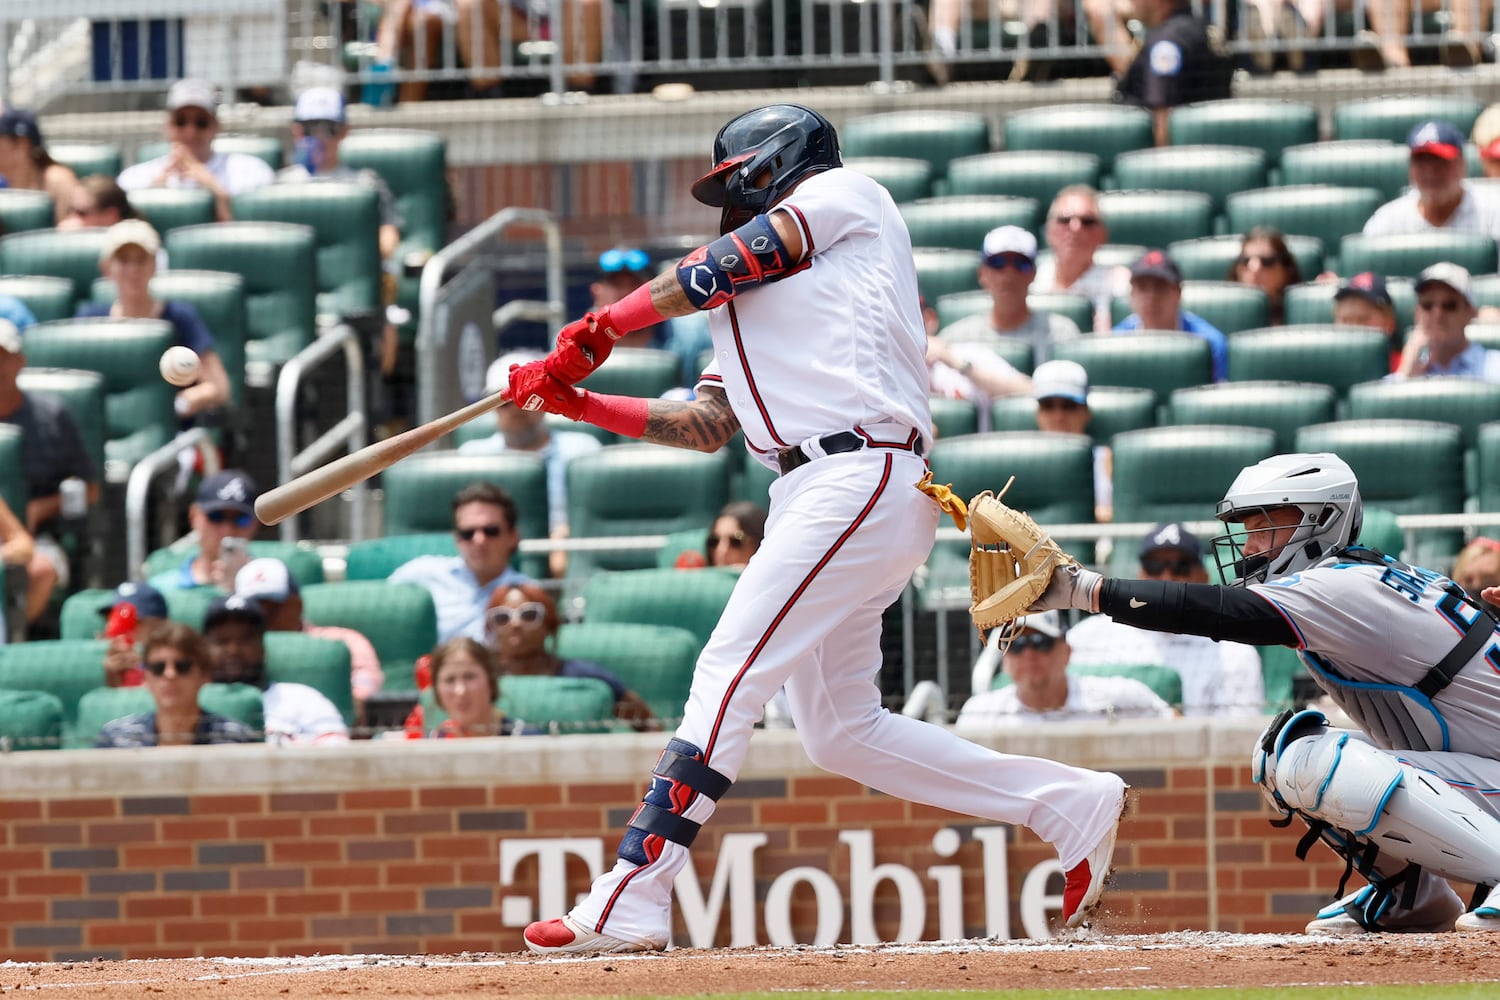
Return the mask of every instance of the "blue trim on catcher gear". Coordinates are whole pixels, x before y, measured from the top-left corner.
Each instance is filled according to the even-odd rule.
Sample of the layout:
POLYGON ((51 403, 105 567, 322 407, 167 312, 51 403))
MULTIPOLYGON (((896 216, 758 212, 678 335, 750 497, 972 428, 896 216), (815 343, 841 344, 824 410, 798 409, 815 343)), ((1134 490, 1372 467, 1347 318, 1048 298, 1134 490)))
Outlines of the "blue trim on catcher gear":
POLYGON ((1436 749, 1450 751, 1450 740, 1449 729, 1443 716, 1427 695, 1413 686, 1385 683, 1348 680, 1336 673, 1328 662, 1317 654, 1304 650, 1299 654, 1306 665, 1333 686, 1357 690, 1378 690, 1398 692, 1427 710, 1438 723, 1442 736, 1442 746, 1436 749))
POLYGON ((723 235, 687 255, 679 263, 676 274, 688 300, 698 310, 712 309, 727 302, 741 291, 783 277, 794 269, 788 249, 766 215, 758 215, 731 232, 723 235))
POLYGON ((654 767, 651 783, 640 805, 630 819, 617 851, 618 857, 637 865, 648 864, 660 854, 660 844, 648 845, 648 838, 654 837, 687 847, 691 845, 701 827, 699 823, 686 819, 682 814, 699 793, 717 801, 733 782, 701 762, 702 751, 691 743, 674 737, 668 743, 654 767))

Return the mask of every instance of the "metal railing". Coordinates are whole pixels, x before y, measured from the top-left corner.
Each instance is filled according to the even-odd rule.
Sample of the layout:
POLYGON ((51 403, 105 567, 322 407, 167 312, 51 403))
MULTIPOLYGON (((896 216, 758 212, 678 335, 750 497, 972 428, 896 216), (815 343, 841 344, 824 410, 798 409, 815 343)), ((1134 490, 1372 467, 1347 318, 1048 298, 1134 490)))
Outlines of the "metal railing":
POLYGON ((156 476, 164 470, 178 468, 179 456, 186 451, 196 450, 202 465, 202 473, 206 477, 220 471, 219 452, 206 428, 194 427, 180 433, 171 441, 142 458, 132 467, 126 484, 125 507, 126 529, 126 571, 129 579, 139 579, 147 554, 147 508, 151 485, 156 476))
MULTIPOLYGON (((285 363, 278 376, 275 401, 277 450, 279 482, 284 483, 326 462, 342 450, 353 452, 366 445, 367 415, 364 353, 357 330, 347 324, 337 324, 322 331, 317 339, 285 363), (346 359, 347 413, 312 442, 299 450, 296 444, 297 407, 303 378, 330 360, 341 351, 346 359)), ((358 541, 364 536, 367 484, 360 482, 351 487, 350 527, 345 536, 358 541)), ((298 517, 289 517, 280 523, 282 541, 298 542, 298 517)))

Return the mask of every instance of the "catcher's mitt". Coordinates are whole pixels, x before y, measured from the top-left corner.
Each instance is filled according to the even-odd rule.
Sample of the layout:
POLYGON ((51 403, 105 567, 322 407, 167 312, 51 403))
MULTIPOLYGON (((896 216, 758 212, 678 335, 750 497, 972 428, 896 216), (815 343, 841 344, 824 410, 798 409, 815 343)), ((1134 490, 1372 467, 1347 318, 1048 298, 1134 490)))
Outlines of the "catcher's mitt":
POLYGON ((1077 564, 1032 517, 1003 503, 1003 498, 1014 480, 1013 476, 997 496, 986 490, 970 500, 969 513, 971 541, 970 568, 972 601, 970 613, 983 639, 989 629, 1008 625, 1024 615, 1046 589, 1054 571, 1061 565, 1077 564))

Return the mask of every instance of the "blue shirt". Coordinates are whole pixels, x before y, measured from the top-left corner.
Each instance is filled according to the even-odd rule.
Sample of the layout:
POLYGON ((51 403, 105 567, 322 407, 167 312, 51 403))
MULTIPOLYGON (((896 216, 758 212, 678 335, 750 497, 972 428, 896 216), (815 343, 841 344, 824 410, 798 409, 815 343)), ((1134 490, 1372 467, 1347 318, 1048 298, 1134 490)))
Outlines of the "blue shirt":
MULTIPOLYGON (((1183 332, 1187 332, 1207 341, 1210 345, 1213 365, 1213 381, 1220 382, 1227 380, 1227 339, 1224 334, 1201 317, 1188 311, 1179 311, 1179 324, 1177 329, 1183 332)), ((1113 328, 1117 332, 1135 331, 1141 329, 1141 317, 1133 312, 1113 328)))
POLYGON ((37 323, 35 316, 22 300, 11 294, 0 294, 0 317, 8 320, 14 324, 18 331, 23 331, 27 328, 37 323))
MULTIPOLYGON (((163 303, 160 318, 171 324, 178 345, 185 346, 202 356, 217 349, 211 333, 195 308, 187 302, 168 301, 163 303)), ((77 306, 76 317, 109 317, 112 303, 87 302, 77 306)))
POLYGON ((1446 365, 1439 365, 1429 359, 1426 376, 1465 376, 1478 378, 1490 381, 1500 381, 1500 352, 1489 350, 1482 344, 1471 342, 1467 348, 1446 365))
MULTIPOLYGON (((567 525, 566 467, 575 457, 599 451, 603 446, 597 439, 586 433, 570 431, 553 431, 547 447, 535 453, 541 455, 546 463, 549 518, 549 530, 554 530, 567 525)), ((507 452, 504 436, 497 432, 487 437, 464 442, 457 450, 460 455, 497 455, 507 452)))
POLYGON ((388 579, 394 583, 416 583, 427 589, 432 596, 437 616, 438 641, 446 641, 457 636, 466 636, 480 642, 485 642, 484 620, 489 601, 496 589, 534 582, 531 578, 509 567, 488 584, 480 585, 461 557, 430 555, 417 557, 397 568, 388 579))

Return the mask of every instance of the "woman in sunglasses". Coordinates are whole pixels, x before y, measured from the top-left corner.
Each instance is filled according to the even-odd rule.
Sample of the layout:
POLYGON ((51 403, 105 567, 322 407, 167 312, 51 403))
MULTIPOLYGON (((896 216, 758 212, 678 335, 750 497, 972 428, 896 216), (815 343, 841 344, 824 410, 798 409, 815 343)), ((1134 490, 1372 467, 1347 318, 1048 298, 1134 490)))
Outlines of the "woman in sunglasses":
POLYGON ((1302 280, 1299 268, 1280 231, 1271 227, 1254 227, 1243 239, 1238 257, 1231 263, 1226 280, 1261 288, 1267 295, 1270 325, 1284 325, 1284 295, 1286 288, 1302 280))
MULTIPOLYGON (((478 641, 465 637, 458 637, 439 644, 431 653, 429 666, 436 705, 448 715, 445 721, 427 734, 429 738, 455 738, 506 735, 515 733, 514 724, 498 706, 500 669, 492 652, 478 641)), ((537 731, 522 730, 530 735, 537 731)))
POLYGON ((582 660, 563 660, 555 654, 555 639, 560 623, 555 603, 547 592, 533 583, 497 588, 490 600, 485 623, 487 640, 502 675, 528 675, 596 678, 607 683, 615 695, 615 716, 641 731, 659 730, 661 726, 648 705, 639 695, 629 690, 616 675, 599 664, 582 660))
POLYGON ((146 687, 155 704, 155 711, 118 718, 104 725, 97 739, 96 748, 114 748, 259 742, 263 737, 238 721, 200 710, 198 700, 200 692, 210 679, 210 655, 205 641, 193 628, 181 623, 163 620, 151 627, 140 642, 146 687))
POLYGON ((759 547, 765 533, 766 512, 753 502, 738 500, 725 506, 718 514, 705 542, 705 549, 708 565, 718 567, 736 568, 745 566, 759 547))

